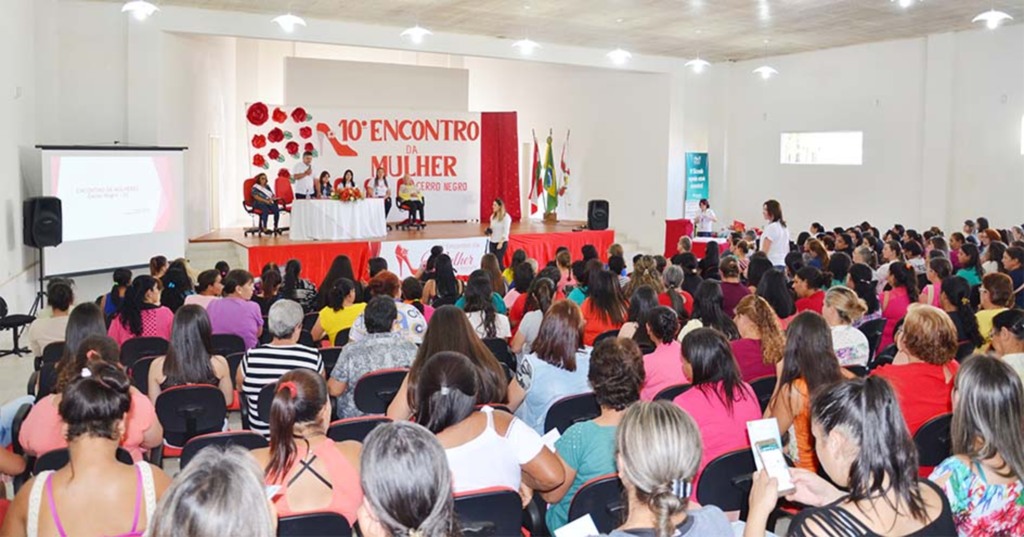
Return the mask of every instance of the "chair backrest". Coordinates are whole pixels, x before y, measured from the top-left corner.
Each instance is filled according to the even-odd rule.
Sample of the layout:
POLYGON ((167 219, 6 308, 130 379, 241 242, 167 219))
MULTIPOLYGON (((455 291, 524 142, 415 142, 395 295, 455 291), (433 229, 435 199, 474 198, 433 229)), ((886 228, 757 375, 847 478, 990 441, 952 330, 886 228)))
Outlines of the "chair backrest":
POLYGON ((342 349, 341 347, 328 347, 319 349, 326 373, 330 375, 336 365, 341 353, 342 349))
POLYGON ((220 431, 224 428, 227 412, 223 394, 217 387, 209 385, 183 385, 169 388, 161 392, 156 401, 156 414, 163 428, 165 441, 172 446, 182 446, 190 439, 200 435, 220 431))
POLYGON ((484 338, 483 341, 488 348, 499 362, 505 364, 510 370, 515 371, 518 369, 517 361, 509 346, 508 342, 504 339, 500 338, 484 338))
POLYGON ((750 384, 756 395, 763 411, 767 408, 776 385, 777 379, 774 375, 769 375, 752 380, 750 384))
POLYGON ((311 312, 304 315, 302 325, 303 330, 310 331, 315 327, 319 318, 319 312, 311 312))
POLYGON ((353 394, 356 407, 365 414, 384 414, 408 373, 408 368, 397 368, 393 369, 384 369, 368 373, 357 380, 353 394))
POLYGON ((710 461, 701 474, 697 487, 697 502, 703 505, 714 505, 725 511, 745 510, 750 489, 751 476, 756 470, 755 462, 749 448, 745 448, 723 454, 710 461))
POLYGON ((335 337, 333 343, 334 346, 339 348, 345 346, 349 342, 350 332, 351 328, 347 328, 338 332, 335 337))
POLYGON ((575 423, 592 419, 600 416, 600 408, 593 393, 584 393, 564 397, 556 401, 548 410, 544 422, 544 433, 557 428, 560 434, 564 434, 567 429, 575 423))
POLYGON ((951 434, 950 430, 952 414, 948 413, 934 417, 923 424, 914 435, 913 439, 919 454, 919 465, 925 467, 932 467, 937 466, 944 460, 952 455, 951 440, 951 434))
POLYGON ((352 529, 346 518, 336 513, 311 513, 278 518, 277 537, 321 537, 326 535, 342 537, 347 537, 353 534, 352 529))
POLYGON ((571 500, 568 516, 569 522, 589 513, 598 531, 604 534, 609 533, 624 522, 626 512, 625 495, 623 486, 617 475, 613 473, 597 477, 588 481, 581 486, 571 500))
POLYGON ((138 390, 144 394, 148 395, 148 379, 152 364, 158 357, 154 356, 150 356, 141 358, 134 363, 130 371, 132 383, 138 390))
POLYGON ((237 372, 244 357, 245 353, 243 352, 237 352, 225 355, 224 355, 227 362, 228 362, 231 380, 236 390, 239 388, 236 384, 237 372))
POLYGON ((251 450, 267 447, 269 442, 261 435, 250 431, 229 431, 211 433, 191 438, 183 447, 180 459, 180 468, 184 469, 193 457, 206 447, 213 446, 225 447, 235 445, 251 450))
POLYGON ((655 400, 665 400, 671 402, 677 397, 688 390, 693 386, 690 384, 677 384, 667 387, 656 394, 655 400))
POLYGON ((137 337, 126 340, 121 346, 120 362, 127 368, 131 368, 138 359, 150 356, 161 356, 167 353, 169 345, 167 340, 157 337, 137 337))
POLYGON ((245 342, 243 338, 235 334, 215 334, 211 336, 211 343, 214 354, 227 357, 229 355, 237 353, 244 353, 246 349, 245 342))
MULTIPOLYGON (((50 470, 55 471, 61 469, 69 463, 70 457, 68 448, 60 448, 48 452, 41 455, 37 458, 33 467, 33 473, 38 474, 44 471, 50 470)), ((131 454, 125 449, 118 447, 116 453, 116 460, 122 463, 129 465, 134 464, 131 454)))
POLYGON ((57 362, 44 362, 39 372, 39 386, 36 395, 37 401, 48 395, 55 392, 57 383, 59 378, 59 374, 57 370, 57 362))
POLYGON ((860 378, 863 378, 867 376, 869 372, 867 367, 858 365, 847 365, 849 366, 844 366, 844 368, 860 378))
POLYGON ((258 394, 257 399, 257 417, 264 423, 270 424, 270 416, 272 404, 277 388, 277 382, 276 382, 263 386, 258 394))
POLYGON ((319 346, 312 336, 311 332, 307 330, 301 330, 298 342, 301 346, 302 345, 313 348, 318 348, 319 346))
POLYGON ((49 344, 43 349, 42 358, 42 363, 57 363, 61 358, 65 349, 65 342, 61 341, 62 342, 54 342, 49 344))
POLYGON ((247 210, 251 209, 253 205, 254 199, 252 195, 252 188, 257 182, 255 178, 251 178, 243 180, 243 205, 247 210))
POLYGON ((503 487, 494 487, 489 489, 460 493, 455 496, 454 508, 464 535, 516 536, 521 534, 522 518, 522 499, 517 491, 503 487))
POLYGON ((8 305, 6 301, 3 297, 0 297, 0 319, 5 318, 9 312, 8 305))
POLYGON ((864 323, 857 328, 865 335, 869 345, 869 357, 874 357, 879 349, 879 347, 887 320, 881 317, 864 323))
POLYGON ((20 443, 19 439, 22 426, 32 408, 33 404, 25 403, 20 406, 16 411, 13 419, 11 428, 12 450, 16 455, 24 455, 24 450, 20 443))
POLYGON ((595 346, 602 341, 609 338, 613 338, 618 337, 619 330, 610 330, 602 333, 597 336, 594 341, 594 346, 595 346))
POLYGON ((290 180, 287 176, 280 176, 275 179, 274 188, 275 195, 277 196, 284 205, 290 205, 294 200, 294 195, 290 180))
POLYGON ((327 435, 332 441, 339 442, 351 440, 362 442, 369 433, 379 425, 392 422, 391 419, 381 416, 363 416, 334 421, 330 425, 327 435))

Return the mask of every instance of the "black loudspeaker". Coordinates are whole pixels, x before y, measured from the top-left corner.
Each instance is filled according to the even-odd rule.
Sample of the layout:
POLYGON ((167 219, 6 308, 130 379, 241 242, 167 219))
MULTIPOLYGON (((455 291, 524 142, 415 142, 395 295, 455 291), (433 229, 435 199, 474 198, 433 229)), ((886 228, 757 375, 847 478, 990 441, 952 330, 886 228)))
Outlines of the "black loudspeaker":
POLYGON ((23 242, 25 246, 40 248, 57 246, 62 243, 62 209, 61 200, 56 197, 34 197, 26 199, 23 203, 23 242))
POLYGON ((606 230, 609 225, 609 202, 606 200, 592 200, 588 202, 587 223, 587 228, 591 230, 606 230))

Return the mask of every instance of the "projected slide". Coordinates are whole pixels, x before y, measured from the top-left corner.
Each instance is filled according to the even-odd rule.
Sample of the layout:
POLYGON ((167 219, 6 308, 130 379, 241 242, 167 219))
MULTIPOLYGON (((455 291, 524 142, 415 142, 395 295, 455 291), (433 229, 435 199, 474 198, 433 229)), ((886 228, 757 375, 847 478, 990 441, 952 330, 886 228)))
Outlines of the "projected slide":
POLYGON ((62 200, 64 221, 64 241, 69 242, 110 237, 165 232, 170 224, 174 201, 171 195, 172 170, 167 156, 70 156, 66 155, 60 157, 54 156, 51 165, 52 192, 62 200))

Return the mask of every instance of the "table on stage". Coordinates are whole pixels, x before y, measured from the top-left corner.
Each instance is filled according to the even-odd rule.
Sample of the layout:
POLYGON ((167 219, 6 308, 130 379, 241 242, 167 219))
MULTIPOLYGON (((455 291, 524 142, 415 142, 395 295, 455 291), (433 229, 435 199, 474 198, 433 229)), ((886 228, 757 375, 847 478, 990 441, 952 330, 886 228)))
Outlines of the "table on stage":
POLYGON ((720 253, 724 253, 727 249, 729 243, 727 238, 707 237, 698 237, 692 239, 692 247, 691 251, 699 258, 703 258, 706 254, 706 250, 709 244, 714 243, 718 245, 720 249, 720 253))
POLYGON ((386 235, 386 226, 384 206, 384 200, 380 198, 372 198, 352 202, 324 199, 295 200, 291 209, 290 237, 295 240, 356 240, 382 237, 386 235))

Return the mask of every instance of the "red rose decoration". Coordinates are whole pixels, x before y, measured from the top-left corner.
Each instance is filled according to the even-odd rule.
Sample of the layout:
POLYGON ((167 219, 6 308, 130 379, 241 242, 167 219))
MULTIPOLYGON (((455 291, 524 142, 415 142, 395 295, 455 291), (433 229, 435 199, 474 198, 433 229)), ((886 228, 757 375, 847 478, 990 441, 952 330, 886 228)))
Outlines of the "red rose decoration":
POLYGON ((284 168, 280 168, 277 175, 279 177, 290 177, 290 173, 288 169, 284 168))
POLYGON ((280 108, 276 108, 273 113, 273 120, 277 123, 281 123, 285 121, 288 117, 286 113, 282 110, 280 108))
POLYGON ((252 142, 253 147, 259 149, 265 147, 266 143, 266 137, 262 135, 257 135, 253 137, 252 142))
POLYGON ((312 128, 307 126, 305 127, 301 127, 299 133, 300 133, 300 137, 304 139, 309 139, 312 135, 312 128))
POLYGON ((311 143, 306 143, 304 147, 304 151, 313 152, 314 150, 314 145, 311 143))
POLYGON ((260 154, 256 154, 253 158, 252 164, 256 167, 266 168, 267 164, 264 156, 260 154))
POLYGON ((247 112, 247 118, 250 123, 257 126, 260 126, 267 122, 269 116, 268 107, 263 103, 258 102, 251 105, 247 112))
POLYGON ((278 143, 284 140, 284 132, 279 128, 275 128, 269 132, 267 136, 268 140, 272 143, 278 143))
POLYGON ((287 152, 291 155, 296 155, 299 151, 299 144, 294 141, 287 143, 286 148, 287 152))
POLYGON ((281 156, 280 152, 275 148, 269 151, 268 156, 271 160, 280 160, 281 156))
POLYGON ((301 123, 307 121, 308 117, 307 116, 307 112, 301 107, 294 109, 291 115, 293 121, 297 123, 301 123))

